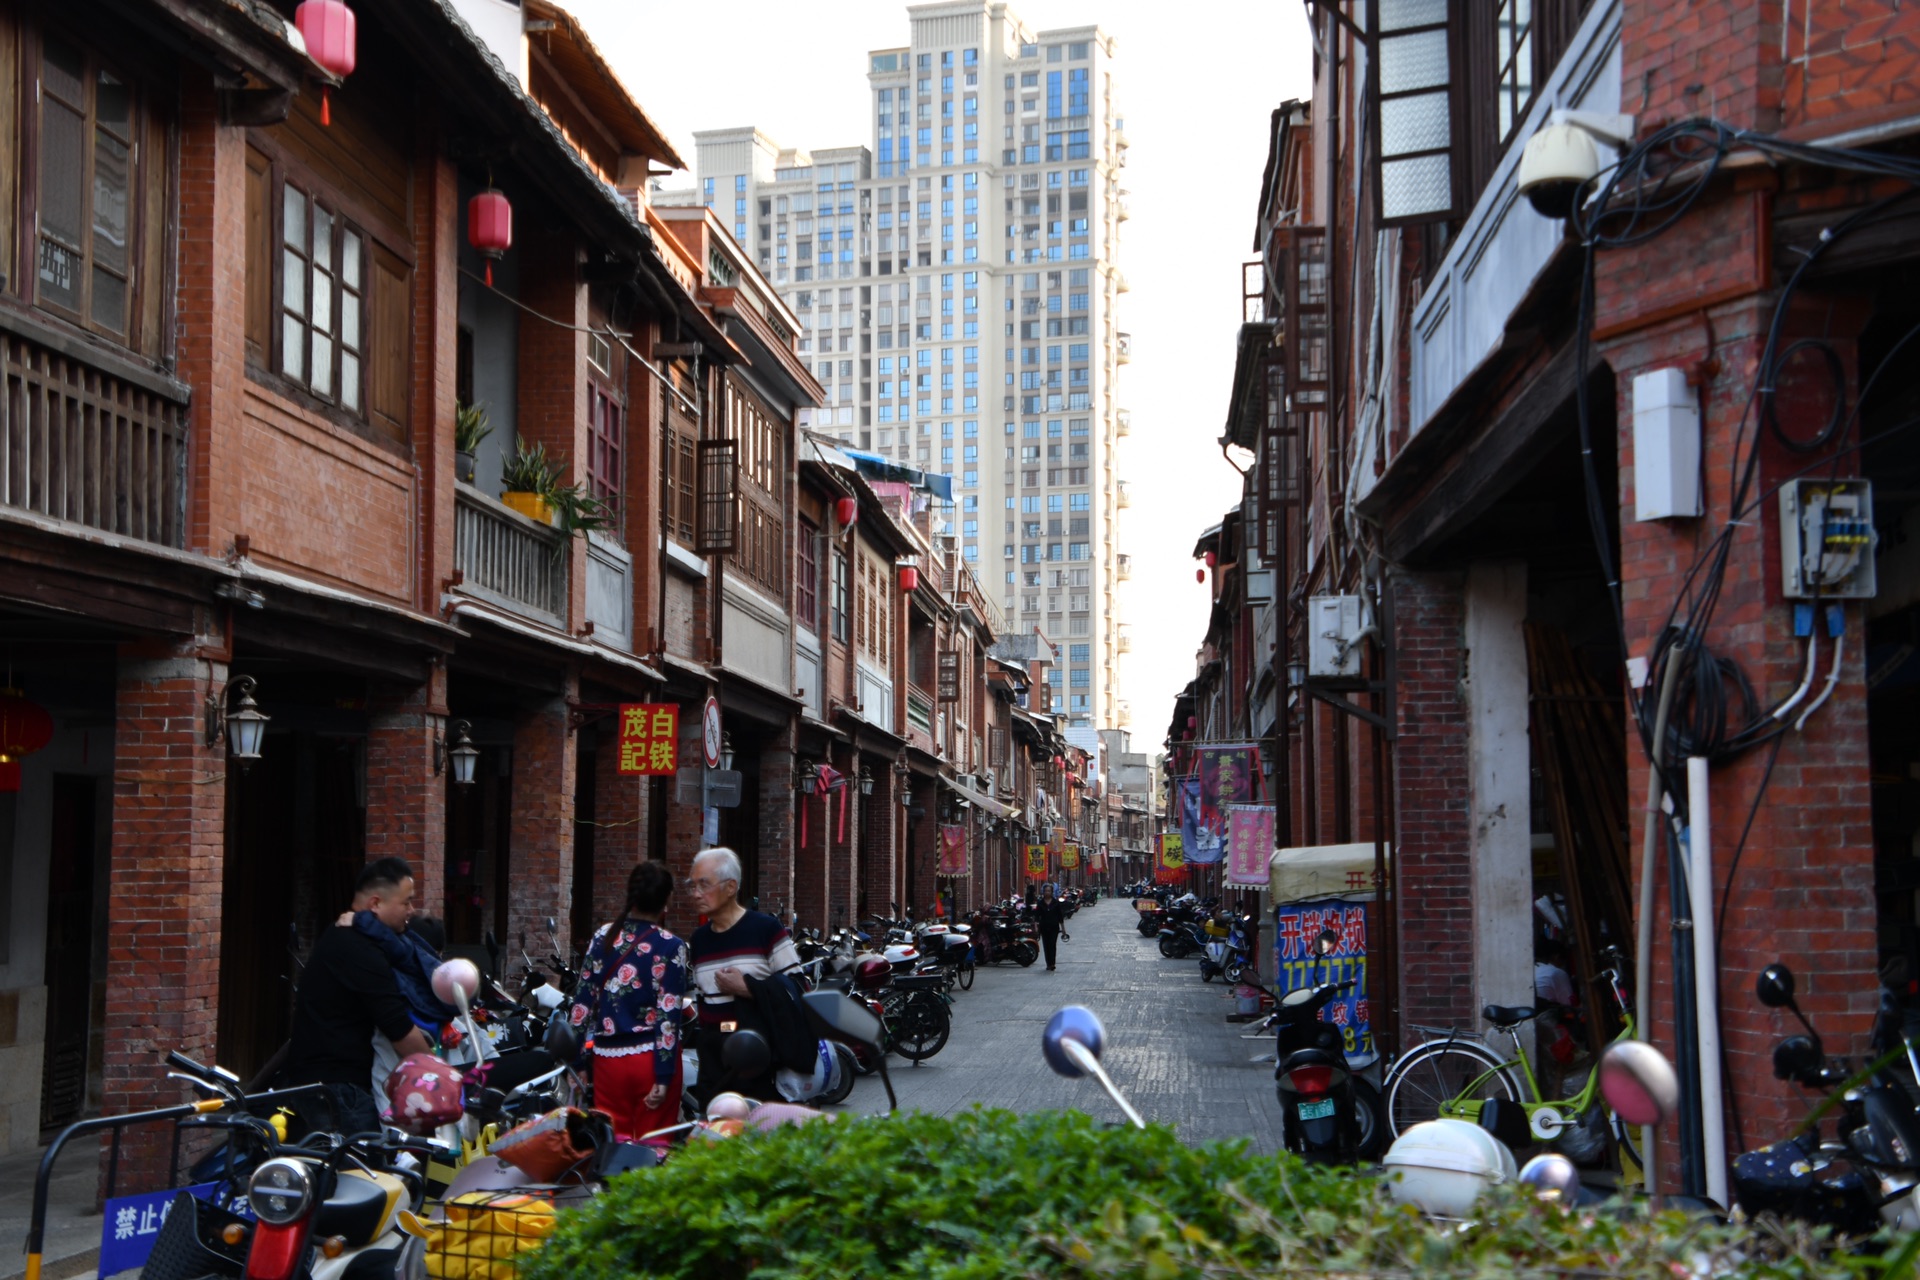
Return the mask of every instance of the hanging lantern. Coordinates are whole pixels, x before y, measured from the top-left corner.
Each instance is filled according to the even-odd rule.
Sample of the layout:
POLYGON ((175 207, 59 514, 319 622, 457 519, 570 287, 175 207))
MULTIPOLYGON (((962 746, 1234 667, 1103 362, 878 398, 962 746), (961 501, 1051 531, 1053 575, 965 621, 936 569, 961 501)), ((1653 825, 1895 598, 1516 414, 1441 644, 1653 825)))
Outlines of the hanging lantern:
POLYGON ((1206 567, 1210 569, 1216 567, 1218 563, 1218 557, 1216 552, 1210 550, 1205 553, 1204 558, 1206 567))
POLYGON ((21 788, 21 758, 45 747, 52 739, 54 728, 52 717, 44 708, 26 699, 18 689, 0 687, 0 792, 18 792, 21 788))
POLYGON ((471 197, 468 208, 468 236, 470 244, 486 259, 485 282, 490 288, 493 284, 492 265, 512 245, 512 212, 510 203, 501 191, 491 187, 471 197))
POLYGON ((912 565, 902 565, 899 570, 899 585, 901 590, 905 592, 911 592, 916 590, 919 584, 919 572, 917 567, 912 565))
MULTIPOLYGON (((356 63, 357 23, 355 13, 341 0, 304 0, 296 9, 295 24, 313 61, 334 76, 344 78, 354 71, 356 63)), ((322 87, 321 119, 322 125, 330 125, 330 87, 322 87)))
POLYGON ((834 502, 834 514, 836 522, 843 528, 849 527, 855 523, 858 517, 859 508, 857 500, 852 497, 842 497, 834 502))

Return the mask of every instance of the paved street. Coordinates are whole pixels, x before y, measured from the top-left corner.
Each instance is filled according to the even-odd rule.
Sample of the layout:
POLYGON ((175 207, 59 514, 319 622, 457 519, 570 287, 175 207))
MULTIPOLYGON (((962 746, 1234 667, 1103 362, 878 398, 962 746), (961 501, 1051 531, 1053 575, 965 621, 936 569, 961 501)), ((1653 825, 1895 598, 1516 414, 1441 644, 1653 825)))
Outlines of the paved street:
MULTIPOLYGON (((1104 1062, 1115 1081, 1147 1120, 1171 1123, 1186 1142, 1247 1137, 1263 1152, 1278 1148, 1280 1123, 1274 1100, 1271 1066, 1248 1061, 1272 1042, 1242 1040, 1242 1026, 1224 1021, 1234 1007, 1227 988, 1200 982, 1195 959, 1175 961, 1160 958, 1155 942, 1138 936, 1128 899, 1107 899, 1079 913, 1070 924, 1071 939, 1060 944, 1059 968, 1050 974, 1040 962, 1025 971, 1009 963, 983 968, 972 990, 955 994, 953 1037, 939 1055, 917 1068, 892 1059, 900 1106, 946 1115, 977 1103, 1020 1111, 1079 1107, 1104 1120, 1120 1115, 1094 1082, 1062 1080, 1047 1069, 1039 1054, 1042 1029, 1054 1009, 1073 1002, 1087 1005, 1101 1017, 1109 1036, 1104 1062)), ((849 1104, 858 1110, 885 1110, 885 1094, 876 1078, 859 1082, 849 1104)))

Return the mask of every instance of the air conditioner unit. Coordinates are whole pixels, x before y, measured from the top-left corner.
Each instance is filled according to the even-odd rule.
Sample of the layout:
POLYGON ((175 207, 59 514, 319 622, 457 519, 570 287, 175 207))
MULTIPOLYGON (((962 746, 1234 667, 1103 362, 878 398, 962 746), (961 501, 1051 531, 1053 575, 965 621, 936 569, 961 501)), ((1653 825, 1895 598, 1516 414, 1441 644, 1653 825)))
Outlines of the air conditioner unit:
POLYGON ((1308 673, 1310 677, 1333 678, 1360 676, 1361 668, 1359 643, 1364 627, 1361 600, 1357 595, 1312 596, 1308 603, 1308 673))

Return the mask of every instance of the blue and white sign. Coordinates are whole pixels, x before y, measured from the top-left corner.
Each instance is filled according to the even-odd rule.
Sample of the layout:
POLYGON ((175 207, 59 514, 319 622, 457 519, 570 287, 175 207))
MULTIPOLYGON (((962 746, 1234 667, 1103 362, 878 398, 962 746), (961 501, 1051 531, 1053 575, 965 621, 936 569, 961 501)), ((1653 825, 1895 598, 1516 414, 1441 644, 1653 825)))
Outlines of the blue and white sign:
POLYGON ((1371 1033, 1367 967, 1367 938, 1371 903, 1340 900, 1280 904, 1275 907, 1274 990, 1279 994, 1325 982, 1354 982, 1354 988, 1335 999, 1320 1012, 1320 1019, 1336 1026, 1351 1066, 1362 1067, 1378 1055, 1371 1033), (1324 958, 1314 955, 1313 943, 1323 930, 1332 930, 1338 939, 1332 953, 1324 958))
POLYGON ((222 1184, 212 1182, 189 1187, 110 1199, 104 1203, 102 1237, 97 1275, 105 1277, 144 1266, 180 1190, 185 1190, 199 1200, 209 1200, 222 1184))

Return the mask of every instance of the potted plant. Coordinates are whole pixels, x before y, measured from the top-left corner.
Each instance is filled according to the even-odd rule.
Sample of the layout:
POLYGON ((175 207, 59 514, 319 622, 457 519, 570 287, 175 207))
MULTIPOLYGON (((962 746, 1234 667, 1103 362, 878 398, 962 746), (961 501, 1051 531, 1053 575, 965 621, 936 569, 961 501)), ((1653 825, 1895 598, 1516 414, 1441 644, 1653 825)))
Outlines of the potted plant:
POLYGON ((558 488, 558 467, 549 459, 543 444, 528 445, 524 439, 516 436, 514 453, 505 463, 502 472, 502 502, 510 508, 539 523, 552 525, 554 517, 553 496, 558 488))
POLYGON ((477 449, 480 443, 493 432, 483 407, 475 404, 456 404, 454 440, 457 478, 468 483, 473 482, 477 449))
POLYGON ((611 523, 614 514, 612 505, 606 500, 591 495, 582 484, 577 483, 567 486, 556 485, 547 496, 557 516, 557 526, 564 533, 571 534, 606 528, 611 523))

